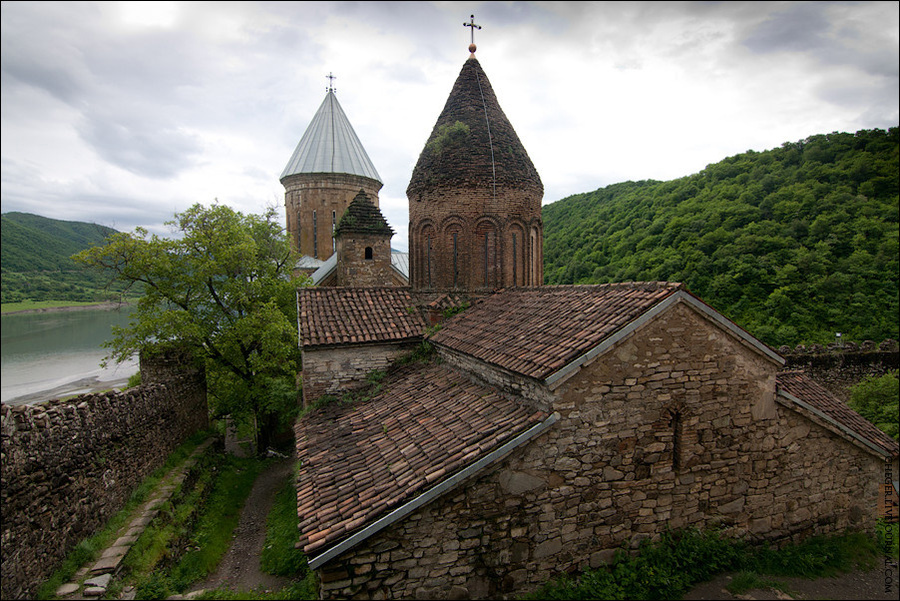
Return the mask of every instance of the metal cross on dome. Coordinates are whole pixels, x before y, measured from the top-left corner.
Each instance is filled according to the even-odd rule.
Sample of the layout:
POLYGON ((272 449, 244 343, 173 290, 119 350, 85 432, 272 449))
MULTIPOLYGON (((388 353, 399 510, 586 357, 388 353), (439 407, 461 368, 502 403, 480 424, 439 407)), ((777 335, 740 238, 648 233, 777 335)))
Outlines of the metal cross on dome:
POLYGON ((336 90, 333 85, 333 80, 337 78, 330 72, 328 76, 325 77, 329 80, 329 84, 326 90, 328 92, 336 92, 336 90))
POLYGON ((470 43, 471 43, 470 51, 474 52, 474 48, 471 48, 475 46, 474 41, 474 33, 475 29, 479 30, 483 27, 474 23, 474 15, 470 15, 470 23, 463 23, 464 26, 471 28, 471 39, 470 43))

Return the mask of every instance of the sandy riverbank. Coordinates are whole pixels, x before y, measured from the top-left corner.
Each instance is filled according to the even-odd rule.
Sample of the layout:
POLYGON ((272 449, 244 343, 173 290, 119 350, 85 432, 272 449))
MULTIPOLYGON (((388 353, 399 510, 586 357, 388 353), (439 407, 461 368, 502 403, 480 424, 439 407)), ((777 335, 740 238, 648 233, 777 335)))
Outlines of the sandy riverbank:
POLYGON ((64 306, 56 307, 50 307, 3 312, 3 315, 13 315, 42 313, 65 312, 71 312, 87 310, 114 310, 123 308, 129 306, 129 303, 113 302, 106 302, 87 305, 64 306))
POLYGON ((32 404, 62 398, 114 389, 119 390, 123 389, 127 386, 128 378, 122 378, 108 381, 92 376, 64 384, 51 389, 31 393, 3 401, 3 404, 16 405, 32 404))

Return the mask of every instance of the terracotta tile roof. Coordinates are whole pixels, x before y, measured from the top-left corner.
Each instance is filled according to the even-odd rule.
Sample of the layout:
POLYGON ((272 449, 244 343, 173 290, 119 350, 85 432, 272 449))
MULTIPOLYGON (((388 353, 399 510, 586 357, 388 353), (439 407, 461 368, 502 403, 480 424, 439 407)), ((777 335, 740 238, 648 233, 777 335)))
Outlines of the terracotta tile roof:
POLYGON ((335 401, 298 420, 295 430, 300 468, 297 481, 300 540, 305 553, 312 557, 384 514, 402 505, 547 417, 545 413, 526 408, 488 388, 475 384, 444 364, 415 364, 397 369, 381 380, 382 393, 369 400, 348 405, 335 401))
POLYGON ((897 456, 900 449, 898 442, 894 440, 833 395, 826 389, 805 375, 802 370, 781 371, 777 376, 777 383, 781 390, 811 406, 860 436, 877 448, 893 456, 897 456))
POLYGON ((317 346, 356 343, 384 342, 406 340, 422 336, 425 328, 424 321, 409 290, 405 288, 306 288, 298 291, 299 322, 301 346, 305 348, 317 346))
POLYGON ((469 306, 473 302, 469 295, 451 292, 451 293, 442 294, 437 298, 426 305, 427 309, 440 311, 448 309, 455 309, 460 307, 469 306))
POLYGON ((431 337, 431 341, 517 373, 542 380, 565 366, 666 298, 683 287, 679 284, 660 282, 585 286, 553 286, 507 289, 483 300, 446 322, 441 330, 431 337))

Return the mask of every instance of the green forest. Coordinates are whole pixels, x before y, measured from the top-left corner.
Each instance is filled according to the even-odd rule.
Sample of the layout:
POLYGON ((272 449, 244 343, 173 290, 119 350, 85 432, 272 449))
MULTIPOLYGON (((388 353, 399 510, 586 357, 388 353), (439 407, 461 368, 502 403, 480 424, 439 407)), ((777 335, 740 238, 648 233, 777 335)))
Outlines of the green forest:
POLYGON ((0 261, 2 268, 2 286, 0 292, 4 304, 28 300, 37 301, 60 300, 78 302, 90 302, 118 299, 122 287, 106 288, 110 280, 109 275, 98 271, 85 270, 71 259, 72 255, 94 245, 99 245, 110 235, 117 232, 112 228, 90 223, 62 221, 25 213, 11 212, 2 214, 2 227, 0 231, 2 250, 0 261))
POLYGON ((697 174, 670 181, 624 182, 558 201, 543 207, 545 284, 587 284, 628 281, 659 280, 683 282, 691 292, 771 346, 834 342, 837 331, 847 340, 898 338, 898 213, 900 132, 897 128, 817 135, 764 152, 749 151, 708 166, 697 174))

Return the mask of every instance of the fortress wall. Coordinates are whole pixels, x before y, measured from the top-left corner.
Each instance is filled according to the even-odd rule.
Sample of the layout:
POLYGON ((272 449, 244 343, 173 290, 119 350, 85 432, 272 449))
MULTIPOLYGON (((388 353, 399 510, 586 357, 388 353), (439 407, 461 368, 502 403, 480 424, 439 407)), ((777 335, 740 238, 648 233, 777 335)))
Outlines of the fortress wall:
POLYGON ((819 345, 812 345, 808 347, 799 346, 794 349, 787 347, 780 348, 779 352, 787 361, 784 369, 802 369, 806 374, 844 402, 849 402, 850 388, 870 376, 880 376, 900 369, 900 351, 896 340, 886 340, 877 345, 870 340, 858 345, 852 342, 839 346, 834 344, 823 347, 819 345))
POLYGON ((34 405, 2 406, 0 417, 2 440, 2 588, 2 599, 32 597, 43 581, 50 576, 73 547, 105 525, 109 518, 125 504, 137 485, 164 462, 171 452, 192 434, 208 427, 205 372, 191 367, 184 358, 171 356, 153 360, 141 359, 143 385, 125 391, 83 395, 67 400, 52 400, 34 405))

